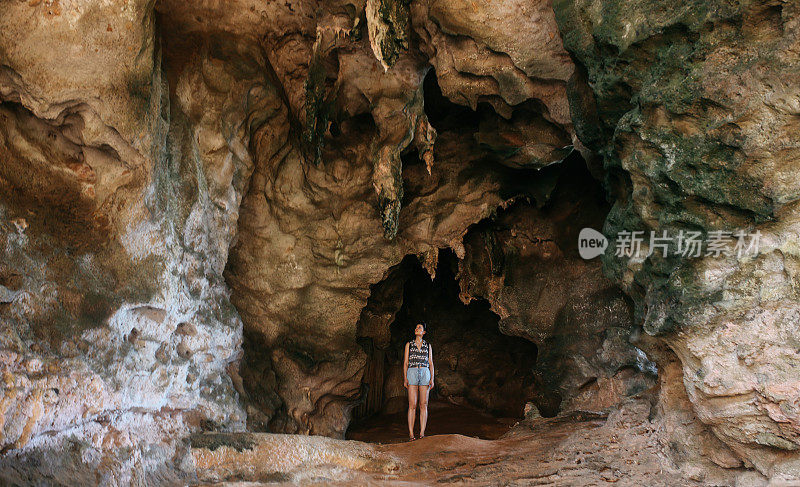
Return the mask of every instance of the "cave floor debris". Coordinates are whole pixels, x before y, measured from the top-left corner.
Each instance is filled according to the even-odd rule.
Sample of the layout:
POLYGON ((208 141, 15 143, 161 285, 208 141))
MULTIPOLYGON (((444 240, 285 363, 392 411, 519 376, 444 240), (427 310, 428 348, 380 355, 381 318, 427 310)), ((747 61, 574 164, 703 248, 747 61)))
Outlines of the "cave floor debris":
POLYGON ((520 421, 498 440, 488 440, 455 434, 432 435, 416 441, 381 445, 350 440, 338 440, 325 437, 255 433, 232 434, 228 436, 247 435, 247 441, 230 438, 230 447, 222 442, 193 442, 192 453, 202 485, 274 485, 278 484, 401 485, 428 485, 438 483, 467 483, 473 485, 515 485, 592 486, 614 484, 620 486, 729 485, 730 479, 716 479, 686 470, 678 471, 668 461, 657 439, 656 425, 647 420, 647 406, 638 405, 605 416, 591 413, 574 413, 554 418, 540 418, 520 421))

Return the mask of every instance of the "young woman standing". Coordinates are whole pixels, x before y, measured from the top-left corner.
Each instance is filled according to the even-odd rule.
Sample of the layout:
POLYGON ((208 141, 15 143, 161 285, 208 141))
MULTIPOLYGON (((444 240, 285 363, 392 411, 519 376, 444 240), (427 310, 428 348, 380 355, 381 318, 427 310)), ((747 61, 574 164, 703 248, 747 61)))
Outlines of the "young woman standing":
POLYGON ((424 437, 427 423, 427 408, 429 392, 434 387, 434 369, 431 346, 427 341, 423 340, 423 336, 426 332, 426 323, 418 323, 415 329, 415 339, 406 343, 404 359, 404 385, 408 390, 409 395, 408 422, 410 440, 416 439, 414 435, 414 426, 417 406, 419 405, 420 415, 420 438, 424 437))

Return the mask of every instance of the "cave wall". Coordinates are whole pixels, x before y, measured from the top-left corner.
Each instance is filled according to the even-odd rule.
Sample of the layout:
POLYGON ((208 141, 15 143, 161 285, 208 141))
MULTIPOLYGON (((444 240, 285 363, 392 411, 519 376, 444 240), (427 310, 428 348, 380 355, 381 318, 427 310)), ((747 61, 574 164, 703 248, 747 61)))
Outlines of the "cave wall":
MULTIPOLYGON (((518 136, 501 139, 505 129, 493 111, 488 126, 437 131, 431 126, 424 111, 424 79, 430 68, 426 56, 435 55, 423 38, 408 31, 386 30, 382 43, 386 53, 376 57, 370 37, 358 29, 362 18, 351 14, 350 22, 331 5, 331 15, 317 18, 313 52, 288 56, 290 31, 267 35, 268 49, 280 46, 272 65, 288 92, 298 93, 299 83, 285 81, 291 73, 307 72, 306 99, 288 98, 289 112, 296 116, 302 134, 324 122, 338 135, 325 138, 310 157, 303 144, 307 137, 272 154, 260 154, 248 193, 243 202, 237 240, 225 274, 247 333, 257 334, 258 346, 245 350, 242 373, 251 381, 275 385, 254 388, 247 398, 253 427, 285 432, 297 432, 343 436, 359 394, 367 357, 357 343, 357 322, 369 295, 369 286, 378 282, 408 254, 418 254, 433 275, 439 248, 450 248, 463 258, 463 237, 470 225, 485 218, 516 195, 502 191, 502 176, 495 161, 508 159, 501 154, 529 150, 539 157, 517 157, 533 168, 564 159, 573 130, 563 111, 566 107, 565 80, 549 78, 553 72, 568 73, 571 62, 558 45, 554 22, 534 25, 553 45, 548 53, 527 54, 521 62, 530 73, 541 72, 548 90, 527 89, 511 98, 516 106, 526 102, 518 136), (482 142, 471 133, 480 129, 485 136, 482 142), (327 32, 343 32, 330 41, 327 32), (407 41, 409 48, 390 49, 407 41), (429 147, 436 140, 435 160, 429 147)), ((421 2, 407 12, 413 25, 429 24, 421 2)), ((490 82, 482 99, 472 87, 473 103, 501 102, 490 82)), ((503 11, 503 22, 513 22, 514 8, 503 11)), ((507 66, 520 83, 521 67, 507 66)), ((458 40, 441 36, 441 49, 458 40)), ((437 77, 450 69, 442 63, 437 66, 437 77)), ((384 20, 372 28, 387 29, 384 20)))
POLYGON ((242 324, 222 275, 238 217, 238 207, 253 166, 249 150, 252 135, 274 111, 275 92, 257 65, 259 53, 224 40, 201 37, 182 47, 172 45, 151 2, 72 3, 4 3, 2 14, 0 94, 2 112, 0 182, 1 301, 0 310, 3 385, 0 412, 0 469, 4 483, 26 483, 31 478, 64 485, 108 483, 146 483, 174 481, 185 476, 178 464, 185 447, 180 440, 193 430, 242 430, 246 415, 238 400, 231 372, 241 355, 242 324))
POLYGON ((656 415, 699 441, 677 442, 684 459, 709 454, 717 465, 754 467, 767 476, 796 476, 798 447, 796 181, 798 96, 798 4, 785 1, 481 0, 221 2, 48 0, 4 3, 0 12, 0 257, 0 473, 8 483, 34 476, 66 483, 177 481, 192 471, 182 463, 183 439, 192 431, 254 429, 342 436, 358 400, 368 356, 356 340, 370 292, 407 254, 417 255, 433 276, 440 247, 452 249, 460 260, 461 300, 487 299, 502 332, 536 342, 541 380, 571 408, 603 408, 653 385, 651 358, 661 372, 656 415), (598 228, 607 211, 603 232, 611 238, 618 230, 760 230, 762 251, 754 258, 619 258, 607 252, 601 264, 574 256, 575 232, 584 224, 598 228), (581 153, 591 174, 604 181, 605 195, 587 208, 568 192, 547 207, 553 185, 546 171, 576 154, 581 153), (426 105, 434 102, 458 116, 434 122, 426 105), (425 79, 433 79, 444 100, 430 100, 425 79), (516 176, 542 170, 533 180, 516 176))
POLYGON ((696 415, 747 464, 769 476, 796 475, 798 390, 796 380, 797 300, 796 203, 798 194, 793 162, 797 157, 796 139, 798 106, 798 5, 794 2, 589 2, 555 1, 554 7, 565 46, 585 69, 597 103, 572 103, 577 133, 588 146, 603 154, 609 172, 624 171, 628 189, 611 210, 604 231, 612 236, 621 229, 663 232, 700 231, 704 237, 714 230, 761 232, 759 255, 704 256, 695 259, 663 256, 620 258, 606 253, 604 268, 636 301, 636 320, 673 350, 681 362, 685 387, 696 415))
MULTIPOLYGON (((397 19, 366 18, 364 2, 330 2, 318 10, 309 2, 255 3, 109 2, 74 1, 3 5, 0 45, 3 157, 0 179, 3 210, 2 318, 4 367, 3 430, 4 466, 29 462, 9 479, 35 468, 43 452, 60 452, 71 437, 94 459, 82 462, 69 452, 61 462, 79 478, 105 475, 150 478, 179 448, 177 440, 194 429, 244 428, 245 408, 258 401, 245 390, 238 370, 243 330, 275 355, 275 385, 267 394, 276 408, 274 430, 342 434, 364 356, 354 342, 355 324, 371 285, 407 253, 418 253, 432 269, 440 246, 463 252, 461 239, 469 224, 489 216, 505 199, 490 166, 475 168, 466 161, 479 158, 474 138, 443 135, 436 164, 430 150, 436 135, 423 110, 422 84, 429 62, 410 29, 388 29, 387 46, 402 45, 394 55, 375 58, 374 34, 397 19), (401 152, 413 149, 424 164, 401 169, 401 152), (149 425, 147 432, 132 433, 133 424, 149 425), (342 382, 342 365, 353 373, 342 382)), ((547 93, 528 90, 511 101, 540 100, 526 111, 541 126, 547 123, 558 145, 571 130, 561 94, 558 116, 550 116, 546 105, 556 103, 547 93)), ((538 59, 544 73, 570 63, 559 46, 552 19, 548 25, 558 53, 538 59)), ((400 5, 399 17, 412 14, 400 5)))
POLYGON ((465 237, 466 255, 459 263, 459 279, 462 301, 469 302, 476 298, 486 299, 499 318, 498 328, 506 334, 523 338, 536 344, 539 350, 536 369, 539 384, 535 403, 545 415, 576 410, 601 411, 617 404, 625 398, 647 391, 655 385, 656 366, 635 343, 642 330, 634 320, 632 303, 616 284, 604 276, 600 260, 585 260, 577 253, 578 234, 583 227, 601 229, 609 208, 602 186, 590 173, 586 162, 575 154, 562 163, 535 175, 547 182, 534 205, 521 201, 498 213, 497 217, 474 226, 465 237))

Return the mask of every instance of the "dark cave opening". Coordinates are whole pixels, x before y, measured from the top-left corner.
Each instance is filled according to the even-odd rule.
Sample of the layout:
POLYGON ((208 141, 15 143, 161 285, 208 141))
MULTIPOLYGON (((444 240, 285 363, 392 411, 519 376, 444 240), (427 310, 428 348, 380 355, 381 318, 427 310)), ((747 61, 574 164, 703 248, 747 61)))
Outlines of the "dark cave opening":
MULTIPOLYGON (((425 78, 425 112, 439 133, 438 156, 448 157, 447 148, 478 156, 462 164, 454 176, 462 181, 491 177, 497 184, 496 192, 503 202, 469 224, 461 239, 465 251, 459 259, 451 248, 429 249, 424 257, 411 254, 386 272, 381 281, 370 286, 369 296, 356 325, 355 344, 349 330, 346 341, 352 356, 342 359, 298 333, 287 332, 278 340, 265 338, 263 329, 245 326, 239 388, 248 411, 248 430, 338 435, 379 442, 382 428, 399 439, 406 438, 407 392, 403 386, 403 349, 418 321, 427 321, 436 364, 436 385, 430 396, 429 434, 456 433, 493 439, 508 431, 508 423, 520 420, 529 402, 546 419, 571 410, 603 410, 618 399, 650 386, 651 380, 640 378, 637 353, 627 341, 631 333, 630 304, 622 293, 602 276, 600 261, 585 262, 577 252, 577 236, 583 227, 602 229, 614 198, 604 185, 621 186, 625 182, 596 171, 578 150, 571 150, 561 159, 552 156, 547 164, 521 164, 487 136, 508 134, 502 118, 485 101, 473 109, 450 102, 442 93, 432 68, 425 78), (317 376, 328 380, 316 398, 317 376), (301 389, 294 384, 312 384, 301 389), (305 397, 295 391, 306 390, 305 397)), ((413 145, 402 154, 403 204, 406 214, 416 201, 426 199, 439 180, 431 176, 413 145)), ((375 130, 373 115, 364 114, 332 123, 332 133, 375 130)), ((511 117, 525 117, 534 133, 539 127, 532 105, 515 107, 511 117)))
MULTIPOLYGON (((574 151, 562 161, 539 169, 511 167, 487 158, 474 161, 472 167, 489 166, 505 202, 468 227, 461 241, 465 249, 460 258, 449 248, 406 257, 369 288, 369 295, 356 324, 355 342, 348 336, 348 362, 302 343, 305 337, 286 334, 277 346, 265 339, 262 331, 245 327, 239 389, 246 403, 250 431, 318 433, 332 431, 351 439, 380 443, 407 439, 407 390, 403 387, 402 352, 417 322, 427 321, 436 364, 435 387, 430 395, 428 435, 455 433, 489 439, 501 437, 528 409, 548 418, 572 411, 602 411, 653 386, 656 375, 648 369, 647 357, 633 344, 632 304, 620 289, 603 276, 600 260, 585 261, 577 252, 578 234, 583 227, 601 229, 612 205, 606 192, 579 152, 574 151), (337 383, 318 398, 313 398, 317 375, 337 383), (296 404, 306 401, 311 412, 302 417, 296 404), (298 397, 296 383, 309 384, 305 397, 298 397)), ((412 151, 403 156, 405 197, 408 201, 425 197, 424 181, 426 170, 412 151)))
POLYGON ((537 384, 534 369, 538 350, 535 344, 525 339, 502 334, 498 327, 499 316, 492 311, 486 299, 472 299, 467 305, 461 301, 458 279, 458 259, 451 249, 440 249, 435 278, 431 278, 416 256, 409 255, 389 272, 387 278, 372 287, 372 293, 359 321, 359 343, 370 357, 363 378, 361 402, 353 412, 354 420, 347 435, 357 438, 376 436, 375 428, 390 427, 402 434, 406 424, 407 392, 403 385, 403 355, 405 343, 413 338, 413 328, 422 320, 429 326, 425 338, 431 344, 434 355, 435 385, 430 394, 430 411, 429 430, 431 434, 458 433, 484 437, 495 437, 507 430, 507 423, 519 419, 522 415, 526 402, 534 399, 537 384))
MULTIPOLYGON (((415 255, 409 255, 370 288, 370 296, 358 322, 358 343, 368 356, 358 399, 346 437, 368 441, 406 438, 407 392, 403 386, 402 366, 404 346, 417 322, 424 321, 431 327, 426 337, 433 347, 436 379, 429 403, 429 434, 454 433, 493 439, 508 431, 508 421, 519 420, 529 402, 545 419, 573 410, 603 411, 617 402, 652 387, 655 377, 644 354, 633 345, 632 304, 620 289, 604 278, 599 261, 585 261, 577 251, 578 234, 583 227, 601 229, 611 206, 603 187, 578 151, 573 151, 565 160, 539 169, 510 167, 488 160, 501 182, 501 192, 509 203, 470 227, 463 239, 465 254, 460 260, 451 249, 439 249, 435 272, 415 255), (490 302, 504 310, 504 319, 491 310, 490 302)), ((409 198, 415 194, 414 185, 409 185, 409 198)))

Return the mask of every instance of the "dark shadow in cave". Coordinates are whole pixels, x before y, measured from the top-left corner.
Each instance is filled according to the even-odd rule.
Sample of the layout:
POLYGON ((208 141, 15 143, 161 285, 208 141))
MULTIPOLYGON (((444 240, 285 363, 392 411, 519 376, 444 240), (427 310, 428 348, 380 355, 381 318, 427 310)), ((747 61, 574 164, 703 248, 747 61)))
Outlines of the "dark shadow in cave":
POLYGON ((372 295, 359 320, 359 342, 369 356, 362 387, 362 401, 354 412, 354 419, 348 431, 348 438, 370 441, 388 441, 407 438, 407 392, 403 385, 402 372, 404 344, 413 337, 413 328, 420 321, 425 321, 429 328, 426 338, 434 348, 435 386, 430 395, 428 434, 456 433, 487 438, 496 438, 506 431, 509 425, 521 417, 525 403, 533 398, 536 389, 534 371, 537 353, 537 345, 527 340, 502 334, 498 328, 499 316, 490 310, 488 301, 474 298, 468 305, 460 301, 457 274, 458 259, 450 249, 442 249, 439 254, 436 276, 433 280, 414 255, 406 256, 401 263, 391 270, 385 280, 371 287, 372 295))
POLYGON ((423 82, 424 102, 424 109, 429 122, 438 132, 453 130, 475 132, 478 128, 482 116, 496 116, 490 104, 483 102, 477 104, 476 110, 453 102, 444 96, 438 82, 435 69, 431 68, 426 75, 423 82))

